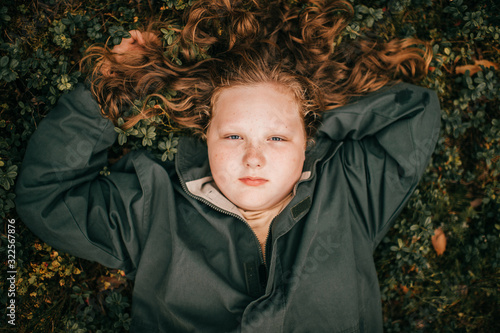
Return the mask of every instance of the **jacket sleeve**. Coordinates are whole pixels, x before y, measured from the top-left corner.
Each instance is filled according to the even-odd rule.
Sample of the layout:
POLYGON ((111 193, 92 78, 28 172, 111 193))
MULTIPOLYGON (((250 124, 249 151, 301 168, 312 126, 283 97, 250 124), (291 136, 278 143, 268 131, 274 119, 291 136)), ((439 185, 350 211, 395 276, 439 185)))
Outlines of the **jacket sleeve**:
POLYGON ((350 194, 350 210, 373 243, 374 247, 378 244, 404 206, 417 185, 429 162, 439 135, 440 125, 440 108, 436 93, 428 89, 404 83, 400 83, 391 87, 387 87, 359 99, 353 103, 325 113, 319 132, 336 141, 344 141, 339 151, 350 194))
POLYGON ((19 215, 25 224, 42 240, 59 249, 80 257, 99 262, 109 267, 122 269, 129 273, 134 270, 137 263, 140 246, 135 223, 146 218, 143 214, 144 197, 137 175, 132 167, 123 166, 123 170, 109 177, 101 176, 100 172, 107 163, 107 149, 114 143, 116 136, 113 124, 101 116, 98 105, 84 85, 80 84, 71 92, 61 97, 57 105, 40 124, 38 128, 30 139, 16 186, 16 207, 19 215))

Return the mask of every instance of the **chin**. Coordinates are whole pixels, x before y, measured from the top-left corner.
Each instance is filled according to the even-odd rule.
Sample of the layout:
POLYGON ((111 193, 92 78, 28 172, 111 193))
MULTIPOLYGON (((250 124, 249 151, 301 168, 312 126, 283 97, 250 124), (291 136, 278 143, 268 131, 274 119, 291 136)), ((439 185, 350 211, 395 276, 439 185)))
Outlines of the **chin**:
POLYGON ((269 208, 273 206, 274 205, 269 205, 269 202, 256 203, 254 200, 252 203, 246 203, 244 202, 237 206, 244 210, 249 211, 264 210, 269 208))

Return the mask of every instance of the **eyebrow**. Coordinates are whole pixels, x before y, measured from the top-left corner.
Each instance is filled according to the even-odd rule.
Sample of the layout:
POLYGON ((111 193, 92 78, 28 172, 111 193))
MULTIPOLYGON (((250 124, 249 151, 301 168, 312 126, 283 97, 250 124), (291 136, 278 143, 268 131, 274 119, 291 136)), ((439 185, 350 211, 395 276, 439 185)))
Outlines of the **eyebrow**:
MULTIPOLYGON (((240 124, 236 122, 230 120, 219 124, 218 129, 222 128, 230 130, 239 131, 245 130, 249 128, 244 124, 240 124)), ((268 123, 269 124, 264 127, 268 130, 272 132, 279 131, 293 132, 290 128, 291 126, 286 125, 282 123, 278 124, 274 124, 268 123)))

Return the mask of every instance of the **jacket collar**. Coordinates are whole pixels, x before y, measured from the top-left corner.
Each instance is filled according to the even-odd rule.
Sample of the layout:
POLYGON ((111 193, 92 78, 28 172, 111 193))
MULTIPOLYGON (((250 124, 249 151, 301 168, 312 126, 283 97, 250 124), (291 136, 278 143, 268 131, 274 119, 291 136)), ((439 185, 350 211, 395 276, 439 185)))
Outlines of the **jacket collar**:
MULTIPOLYGON (((176 169, 183 189, 191 195, 198 199, 225 211, 233 215, 243 218, 235 205, 222 195, 214 183, 210 170, 206 143, 200 139, 192 137, 185 136, 180 138, 176 158, 176 169)), ((311 195, 314 186, 305 186, 303 184, 311 181, 315 176, 316 164, 320 161, 325 162, 333 156, 341 144, 340 142, 335 143, 328 139, 322 138, 317 138, 316 143, 307 149, 302 175, 294 189, 295 195, 288 207, 290 207, 293 220, 298 220, 307 212, 312 202, 311 195)))

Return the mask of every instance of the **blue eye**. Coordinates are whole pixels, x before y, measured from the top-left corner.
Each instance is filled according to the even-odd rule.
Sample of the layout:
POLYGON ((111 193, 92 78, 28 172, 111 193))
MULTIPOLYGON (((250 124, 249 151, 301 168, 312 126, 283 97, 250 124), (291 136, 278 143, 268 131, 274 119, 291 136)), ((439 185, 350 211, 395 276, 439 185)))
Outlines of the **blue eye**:
POLYGON ((271 137, 271 141, 283 141, 283 139, 279 137, 271 137))
POLYGON ((227 137, 228 139, 233 140, 237 140, 242 138, 238 135, 231 135, 227 137))

